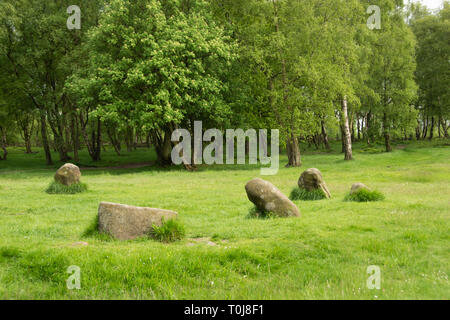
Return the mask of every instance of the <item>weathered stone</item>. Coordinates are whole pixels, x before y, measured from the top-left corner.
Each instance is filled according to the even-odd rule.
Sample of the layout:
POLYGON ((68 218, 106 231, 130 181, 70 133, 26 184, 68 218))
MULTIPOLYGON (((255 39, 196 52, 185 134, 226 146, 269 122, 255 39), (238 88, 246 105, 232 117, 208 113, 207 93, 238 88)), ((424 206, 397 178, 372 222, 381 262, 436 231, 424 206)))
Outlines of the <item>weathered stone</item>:
POLYGON ((350 194, 353 194, 357 192, 362 189, 365 189, 369 191, 370 190, 365 184, 361 183, 354 183, 351 188, 350 194))
POLYGON ((331 195, 323 178, 321 173, 318 169, 314 168, 310 168, 302 173, 298 181, 298 186, 307 190, 310 191, 321 189, 324 193, 327 198, 331 198, 331 195))
POLYGON ((64 185, 68 186, 79 183, 80 182, 81 174, 79 167, 75 165, 70 163, 66 163, 58 169, 54 177, 55 181, 64 185))
POLYGON ((263 211, 271 212, 281 217, 296 217, 300 216, 300 212, 296 205, 291 201, 279 190, 271 183, 261 179, 257 178, 248 182, 245 187, 247 195, 249 200, 254 203, 258 210, 263 211))
POLYGON ((176 218, 178 214, 173 211, 155 208, 138 207, 106 202, 101 202, 98 211, 98 222, 99 232, 106 233, 120 240, 127 240, 149 235, 153 225, 161 226, 163 219, 166 221, 173 218, 176 218))

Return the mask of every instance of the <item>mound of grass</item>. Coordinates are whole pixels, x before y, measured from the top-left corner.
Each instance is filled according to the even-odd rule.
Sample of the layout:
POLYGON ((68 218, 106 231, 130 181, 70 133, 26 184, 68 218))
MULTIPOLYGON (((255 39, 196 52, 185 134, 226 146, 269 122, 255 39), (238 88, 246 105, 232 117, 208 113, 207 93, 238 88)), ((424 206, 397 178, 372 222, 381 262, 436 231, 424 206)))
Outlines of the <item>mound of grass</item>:
POLYGON ((352 194, 348 194, 345 198, 344 200, 346 201, 363 202, 380 201, 385 199, 384 195, 380 192, 376 190, 372 191, 365 189, 360 189, 360 190, 352 194))
POLYGON ((275 218, 278 216, 274 213, 269 211, 262 211, 260 210, 255 206, 250 209, 248 214, 247 217, 248 218, 252 219, 253 218, 266 219, 275 218))
POLYGON ((153 225, 152 230, 150 236, 158 241, 168 243, 183 239, 185 235, 185 229, 183 225, 179 221, 172 219, 165 221, 163 221, 161 226, 153 225))
POLYGON ((358 150, 357 151, 361 153, 373 154, 382 153, 384 152, 384 149, 381 147, 374 147, 369 146, 362 148, 358 150))
POLYGON ((45 191, 49 194, 75 194, 85 192, 87 189, 87 185, 83 183, 74 184, 70 186, 67 186, 59 183, 55 181, 53 181, 48 187, 45 191))
POLYGON ((308 201, 313 200, 318 200, 325 199, 326 197, 325 193, 320 189, 309 191, 305 189, 297 187, 295 187, 291 192, 289 198, 291 200, 304 200, 308 201))

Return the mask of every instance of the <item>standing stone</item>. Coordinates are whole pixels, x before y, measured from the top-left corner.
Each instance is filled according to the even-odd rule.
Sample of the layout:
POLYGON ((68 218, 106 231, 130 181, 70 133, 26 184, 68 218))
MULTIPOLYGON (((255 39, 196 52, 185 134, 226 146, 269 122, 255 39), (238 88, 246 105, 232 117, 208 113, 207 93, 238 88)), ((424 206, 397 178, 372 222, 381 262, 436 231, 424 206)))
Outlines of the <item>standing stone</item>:
POLYGON ((365 189, 369 191, 370 190, 365 184, 361 183, 354 183, 351 188, 350 194, 353 194, 357 192, 362 189, 365 189))
POLYGON ((58 169, 54 177, 55 181, 64 185, 68 186, 79 183, 80 181, 81 173, 79 167, 75 165, 70 163, 67 163, 58 169))
POLYGON ((296 205, 291 201, 271 183, 261 179, 257 178, 248 182, 245 187, 248 198, 252 203, 254 203, 258 210, 271 212, 281 217, 300 217, 300 212, 296 205))
POLYGON ((331 195, 328 189, 320 171, 318 169, 314 168, 310 168, 302 173, 298 181, 298 186, 309 191, 320 189, 323 191, 327 198, 331 198, 331 195))
POLYGON ((98 211, 98 222, 99 232, 106 233, 120 240, 127 240, 149 235, 153 225, 161 226, 163 219, 166 221, 177 217, 177 212, 155 208, 138 207, 106 202, 101 202, 98 211))

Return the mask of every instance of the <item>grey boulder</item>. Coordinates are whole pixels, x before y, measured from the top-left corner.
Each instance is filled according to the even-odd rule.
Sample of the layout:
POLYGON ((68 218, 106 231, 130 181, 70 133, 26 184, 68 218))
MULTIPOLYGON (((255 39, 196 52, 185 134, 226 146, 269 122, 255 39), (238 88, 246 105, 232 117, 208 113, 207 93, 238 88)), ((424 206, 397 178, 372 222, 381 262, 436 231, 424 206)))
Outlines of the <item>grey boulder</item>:
POLYGON ((245 187, 248 198, 252 203, 254 203, 258 210, 262 211, 271 212, 281 217, 300 217, 300 212, 298 207, 270 182, 257 178, 248 182, 245 187))
POLYGON ((361 183, 354 183, 351 188, 350 194, 353 194, 357 192, 362 189, 368 190, 368 191, 370 190, 365 184, 361 183))
POLYGON ((321 173, 319 169, 314 168, 310 168, 310 169, 305 170, 301 175, 298 181, 298 186, 309 191, 320 189, 322 190, 327 198, 331 198, 331 195, 323 178, 321 173))
POLYGON ((79 167, 75 165, 70 163, 66 163, 58 169, 54 177, 55 181, 61 184, 68 186, 79 183, 80 182, 81 174, 79 167))
POLYGON ((138 207, 107 202, 101 202, 98 211, 98 227, 100 232, 108 234, 120 240, 128 240, 149 235, 154 225, 161 226, 163 221, 166 221, 177 217, 177 213, 173 211, 155 208, 138 207))

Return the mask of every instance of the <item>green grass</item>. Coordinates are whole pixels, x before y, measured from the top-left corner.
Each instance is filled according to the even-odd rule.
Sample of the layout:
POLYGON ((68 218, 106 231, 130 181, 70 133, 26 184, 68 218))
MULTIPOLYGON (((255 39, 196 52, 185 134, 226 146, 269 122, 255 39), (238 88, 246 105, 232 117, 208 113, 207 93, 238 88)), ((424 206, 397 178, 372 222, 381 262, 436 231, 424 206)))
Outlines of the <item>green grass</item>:
MULTIPOLYGON (((48 169, 44 164, 43 152, 27 156, 21 149, 10 149, 9 161, 0 161, 0 299, 449 299, 450 247, 449 208, 450 182, 450 149, 446 141, 408 143, 406 148, 389 153, 363 153, 358 151, 366 145, 355 144, 354 161, 344 162, 338 142, 330 154, 319 150, 303 150, 303 168, 284 168, 288 158, 282 156, 278 175, 264 177, 287 195, 305 168, 316 167, 323 173, 333 198, 326 201, 294 201, 301 211, 302 217, 289 219, 247 219, 252 204, 247 198, 244 187, 249 180, 260 176, 259 166, 201 166, 197 172, 187 172, 181 168, 163 169, 154 167, 114 170, 82 170, 82 181, 90 186, 88 191, 70 196, 45 194, 45 189, 60 163, 48 169), (89 231, 96 219, 100 201, 108 201, 133 205, 162 208, 177 211, 186 228, 186 238, 172 243, 163 243, 149 239, 122 241, 102 237, 89 231), (343 202, 350 185, 360 180, 386 195, 386 200, 378 202, 343 202), (68 290, 66 286, 67 268, 72 265, 81 267, 81 290, 68 290), (367 269, 372 264, 381 268, 381 290, 370 290, 366 287, 367 269)), ((154 152, 140 149, 117 159, 111 149, 102 156, 107 165, 153 160, 154 152)), ((83 149, 81 162, 89 162, 83 149)))
POLYGON ((80 183, 73 184, 69 186, 64 185, 55 181, 54 181, 47 187, 46 192, 49 194, 75 194, 84 192, 88 189, 86 184, 80 182, 80 183))
POLYGON ((252 219, 268 219, 275 218, 278 216, 274 213, 269 211, 263 211, 259 210, 256 206, 253 206, 249 211, 247 217, 247 218, 252 219))
POLYGON ((385 199, 385 196, 380 192, 376 190, 370 191, 372 190, 362 189, 361 189, 356 192, 352 194, 351 193, 347 194, 344 200, 347 201, 362 202, 381 201, 385 199))
POLYGON ((309 191, 306 189, 298 187, 295 187, 291 192, 289 198, 289 199, 294 200, 302 200, 306 201, 319 200, 325 199, 326 197, 325 193, 320 189, 317 189, 309 191))
POLYGON ((153 238, 161 242, 167 243, 174 242, 180 240, 184 238, 186 233, 183 225, 178 221, 174 219, 170 219, 166 221, 163 221, 161 226, 153 225, 150 235, 153 238))

